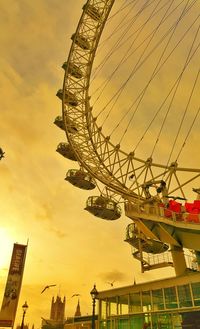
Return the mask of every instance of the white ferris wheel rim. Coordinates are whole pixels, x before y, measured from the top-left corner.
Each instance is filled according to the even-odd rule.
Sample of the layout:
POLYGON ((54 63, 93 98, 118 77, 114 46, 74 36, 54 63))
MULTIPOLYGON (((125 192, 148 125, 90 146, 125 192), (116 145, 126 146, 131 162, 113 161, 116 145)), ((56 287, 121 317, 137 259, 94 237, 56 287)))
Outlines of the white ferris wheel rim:
POLYGON ((172 163, 168 166, 154 162, 151 158, 145 160, 135 157, 134 153, 127 153, 123 151, 119 145, 114 145, 107 136, 103 135, 102 128, 97 126, 96 120, 93 116, 90 101, 89 91, 92 66, 100 38, 105 24, 115 0, 88 0, 85 5, 75 33, 72 38, 72 43, 66 64, 63 86, 62 108, 63 118, 66 133, 69 144, 72 149, 79 164, 97 180, 104 184, 109 190, 121 196, 126 199, 134 199, 143 198, 143 185, 152 181, 162 179, 165 175, 169 193, 170 194, 180 191, 182 196, 185 196, 184 190, 184 186, 200 177, 200 169, 179 167, 177 163, 172 163), (72 66, 80 70, 81 77, 77 78, 72 75, 72 66), (181 181, 178 177, 178 173, 187 173, 191 176, 181 181), (77 132, 72 134, 69 122, 75 123, 77 127, 77 132), (172 177, 176 186, 171 187, 172 177), (75 100, 74 104, 69 100, 75 100), (130 182, 130 176, 134 178, 130 182), (100 17, 97 13, 101 13, 100 17))

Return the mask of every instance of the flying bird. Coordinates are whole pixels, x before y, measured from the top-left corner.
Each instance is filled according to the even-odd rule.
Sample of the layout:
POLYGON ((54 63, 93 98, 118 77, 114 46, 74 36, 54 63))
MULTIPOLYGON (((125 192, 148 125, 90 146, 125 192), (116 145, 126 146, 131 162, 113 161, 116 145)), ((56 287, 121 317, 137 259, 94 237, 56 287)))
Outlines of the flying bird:
POLYGON ((200 188, 193 188, 192 190, 197 193, 200 194, 200 188))
POLYGON ((55 284, 51 285, 49 285, 45 286, 45 288, 41 291, 41 295, 46 289, 50 289, 48 288, 53 287, 57 285, 55 284))
POLYGON ((80 294, 73 294, 71 297, 71 298, 76 296, 80 296, 80 294))
POLYGON ((5 153, 2 149, 1 147, 0 149, 0 160, 3 158, 5 153))
POLYGON ((110 287, 113 287, 115 280, 111 282, 106 282, 112 286, 110 287))

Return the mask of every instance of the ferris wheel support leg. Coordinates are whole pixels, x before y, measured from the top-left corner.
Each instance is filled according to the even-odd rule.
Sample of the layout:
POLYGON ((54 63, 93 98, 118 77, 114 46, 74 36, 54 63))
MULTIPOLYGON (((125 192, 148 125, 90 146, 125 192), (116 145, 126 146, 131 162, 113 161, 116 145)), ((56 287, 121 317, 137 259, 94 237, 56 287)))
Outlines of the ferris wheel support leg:
POLYGON ((184 274, 187 268, 186 262, 183 249, 182 247, 172 246, 171 247, 171 251, 173 262, 174 267, 176 276, 178 276, 184 274))

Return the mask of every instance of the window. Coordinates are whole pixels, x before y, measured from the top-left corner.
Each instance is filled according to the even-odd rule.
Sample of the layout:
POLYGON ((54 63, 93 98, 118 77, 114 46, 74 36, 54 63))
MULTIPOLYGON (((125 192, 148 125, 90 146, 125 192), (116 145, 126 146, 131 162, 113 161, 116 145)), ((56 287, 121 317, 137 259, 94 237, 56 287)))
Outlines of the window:
POLYGON ((164 288, 165 301, 166 307, 167 308, 176 308, 178 307, 176 293, 175 287, 170 287, 168 288, 164 288))
POLYGON ((153 323, 153 328, 158 329, 156 328, 171 329, 173 328, 172 319, 172 314, 168 313, 170 314, 164 313, 166 314, 158 314, 154 316, 153 323))
POLYGON ((111 302, 109 303, 110 305, 110 310, 109 314, 110 316, 113 315, 117 315, 117 303, 115 302, 111 302))
POLYGON ((139 329, 143 328, 143 326, 145 322, 145 316, 143 315, 138 315, 136 316, 131 316, 130 321, 130 328, 133 329, 139 329))
POLYGON ((156 310, 160 310, 164 309, 163 293, 162 289, 156 289, 158 290, 153 290, 152 292, 153 308, 154 312, 156 310))
POLYGON ((123 295, 125 296, 119 296, 118 302, 118 306, 119 314, 128 314, 128 295, 123 295))
POLYGON ((143 312, 145 312, 150 311, 152 307, 151 302, 151 300, 150 291, 143 291, 142 294, 142 302, 143 312))
POLYGON ((101 311, 100 318, 102 319, 106 319, 106 317, 107 311, 106 313, 107 306, 107 302, 103 300, 101 300, 101 309, 100 307, 101 311))
POLYGON ((196 282, 198 283, 192 283, 192 289, 194 301, 194 305, 196 306, 200 306, 200 282, 196 282))
POLYGON ((140 312, 142 311, 141 304, 141 299, 140 294, 141 293, 138 292, 130 294, 129 305, 129 313, 133 313, 140 312))
POLYGON ((118 327, 116 328, 121 329, 129 329, 129 320, 127 319, 119 319, 118 322, 118 327))
POLYGON ((176 287, 178 288, 178 292, 179 300, 180 307, 191 307, 192 305, 192 301, 189 285, 184 285, 176 287))

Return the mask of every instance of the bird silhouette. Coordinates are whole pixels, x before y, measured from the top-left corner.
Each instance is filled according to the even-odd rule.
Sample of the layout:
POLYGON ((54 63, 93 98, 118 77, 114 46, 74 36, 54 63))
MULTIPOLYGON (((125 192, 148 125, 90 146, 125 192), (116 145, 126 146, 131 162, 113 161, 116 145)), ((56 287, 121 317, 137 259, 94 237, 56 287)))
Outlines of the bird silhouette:
POLYGON ((72 298, 76 296, 80 296, 80 294, 74 294, 70 297, 72 298))
POLYGON ((53 287, 57 285, 55 284, 51 285, 49 285, 45 286, 43 290, 42 289, 41 294, 44 293, 45 290, 51 288, 49 287, 53 287))
POLYGON ((110 287, 113 287, 115 280, 111 282, 106 282, 112 286, 110 287))
POLYGON ((1 147, 0 149, 0 160, 3 158, 5 153, 2 149, 1 147))
POLYGON ((197 193, 200 194, 200 188, 193 188, 192 190, 197 193))

